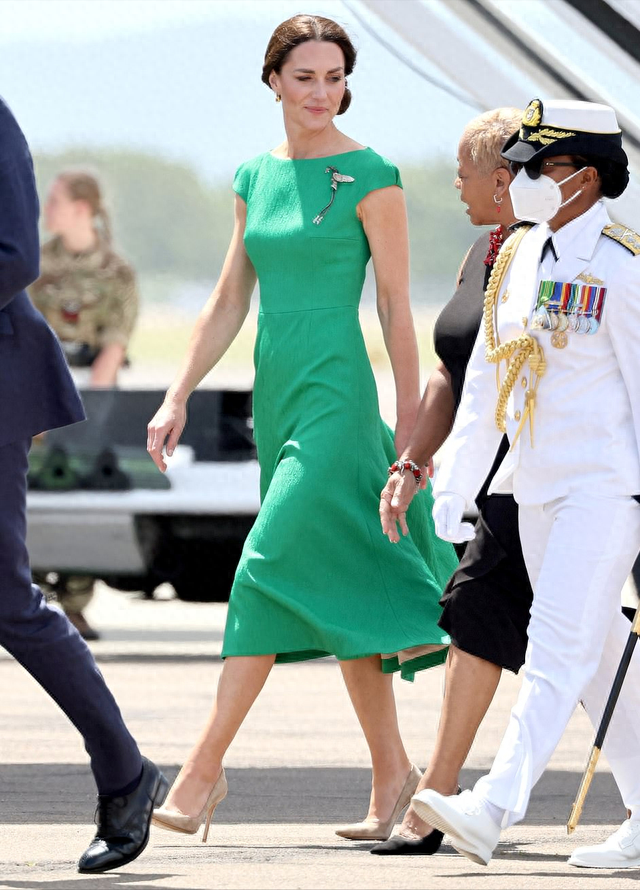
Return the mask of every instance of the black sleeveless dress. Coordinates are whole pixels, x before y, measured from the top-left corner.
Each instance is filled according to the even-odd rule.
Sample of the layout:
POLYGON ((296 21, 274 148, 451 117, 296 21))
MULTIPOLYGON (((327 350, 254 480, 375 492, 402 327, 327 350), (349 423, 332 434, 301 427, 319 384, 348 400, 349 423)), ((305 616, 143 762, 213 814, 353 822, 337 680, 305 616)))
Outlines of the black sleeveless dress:
MULTIPOLYGON (((476 537, 466 547, 459 565, 449 581, 441 599, 443 611, 439 624, 450 636, 454 645, 464 651, 517 673, 524 662, 531 603, 533 595, 523 558, 518 530, 518 508, 513 496, 504 494, 486 495, 489 484, 508 450, 506 435, 502 441, 491 471, 476 500, 479 513, 476 525, 476 537)), ((439 316, 434 329, 435 349, 450 375, 457 410, 460 400, 467 366, 482 320, 484 290, 491 270, 485 263, 491 238, 486 232, 475 242, 465 260, 456 292, 439 316)))

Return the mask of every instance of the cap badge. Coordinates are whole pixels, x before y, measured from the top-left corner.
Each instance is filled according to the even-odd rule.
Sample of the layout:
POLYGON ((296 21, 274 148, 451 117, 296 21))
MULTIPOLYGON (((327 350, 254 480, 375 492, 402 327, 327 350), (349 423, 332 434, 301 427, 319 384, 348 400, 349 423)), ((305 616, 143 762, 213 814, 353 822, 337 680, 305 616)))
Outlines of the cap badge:
POLYGON ((524 111, 522 119, 522 124, 528 127, 538 127, 542 119, 543 107, 541 100, 537 99, 533 99, 524 111))

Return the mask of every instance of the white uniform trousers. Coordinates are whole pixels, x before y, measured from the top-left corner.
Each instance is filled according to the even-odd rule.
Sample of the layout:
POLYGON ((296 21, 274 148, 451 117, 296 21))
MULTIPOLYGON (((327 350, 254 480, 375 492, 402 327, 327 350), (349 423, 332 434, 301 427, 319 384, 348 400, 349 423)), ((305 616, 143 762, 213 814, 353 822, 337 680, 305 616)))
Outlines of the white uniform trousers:
MULTIPOLYGON (((522 549, 534 592, 522 687, 490 773, 475 784, 476 793, 504 811, 503 828, 524 818, 532 789, 544 771, 578 702, 582 701, 594 726, 598 724, 632 625, 620 612, 621 591, 640 549, 640 505, 630 497, 604 497, 582 491, 541 505, 519 507, 519 520, 522 549)), ((635 651, 603 748, 626 807, 640 820, 640 652, 635 651)))

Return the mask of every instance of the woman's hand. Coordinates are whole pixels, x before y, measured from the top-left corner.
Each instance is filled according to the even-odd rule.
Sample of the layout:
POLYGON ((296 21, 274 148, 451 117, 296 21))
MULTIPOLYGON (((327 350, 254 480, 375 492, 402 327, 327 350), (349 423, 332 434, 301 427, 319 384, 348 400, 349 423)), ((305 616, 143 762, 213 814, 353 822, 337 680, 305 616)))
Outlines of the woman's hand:
POLYGON ((178 443, 186 422, 186 402, 181 400, 165 400, 148 425, 148 431, 147 450, 155 464, 161 472, 166 472, 167 466, 162 454, 166 443, 165 453, 168 457, 172 455, 178 443))
POLYGON ((397 543, 401 539, 398 530, 398 524, 403 535, 408 535, 409 529, 406 520, 406 512, 416 492, 426 485, 426 476, 424 476, 420 485, 416 484, 415 477, 409 471, 402 474, 396 472, 391 475, 382 491, 379 511, 383 533, 387 536, 392 543, 397 543))

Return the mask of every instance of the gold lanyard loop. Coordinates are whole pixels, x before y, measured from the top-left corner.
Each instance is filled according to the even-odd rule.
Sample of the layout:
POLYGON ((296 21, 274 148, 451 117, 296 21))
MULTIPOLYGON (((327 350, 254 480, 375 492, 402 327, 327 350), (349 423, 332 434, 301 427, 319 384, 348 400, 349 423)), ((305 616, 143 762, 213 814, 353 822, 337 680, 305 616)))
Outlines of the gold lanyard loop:
POLYGON ((512 450, 528 418, 529 423, 531 447, 533 447, 535 402, 538 384, 546 369, 546 363, 542 348, 536 339, 529 334, 524 334, 503 344, 499 343, 497 320, 497 298, 506 273, 519 245, 529 228, 523 226, 510 236, 502 248, 493 267, 485 293, 483 319, 485 338, 485 360, 496 365, 498 396, 495 414, 496 427, 502 432, 506 432, 506 419, 507 403, 523 366, 528 360, 531 386, 525 393, 525 408, 511 446, 512 450), (507 368, 504 380, 500 384, 499 367, 501 361, 507 361, 507 368))

